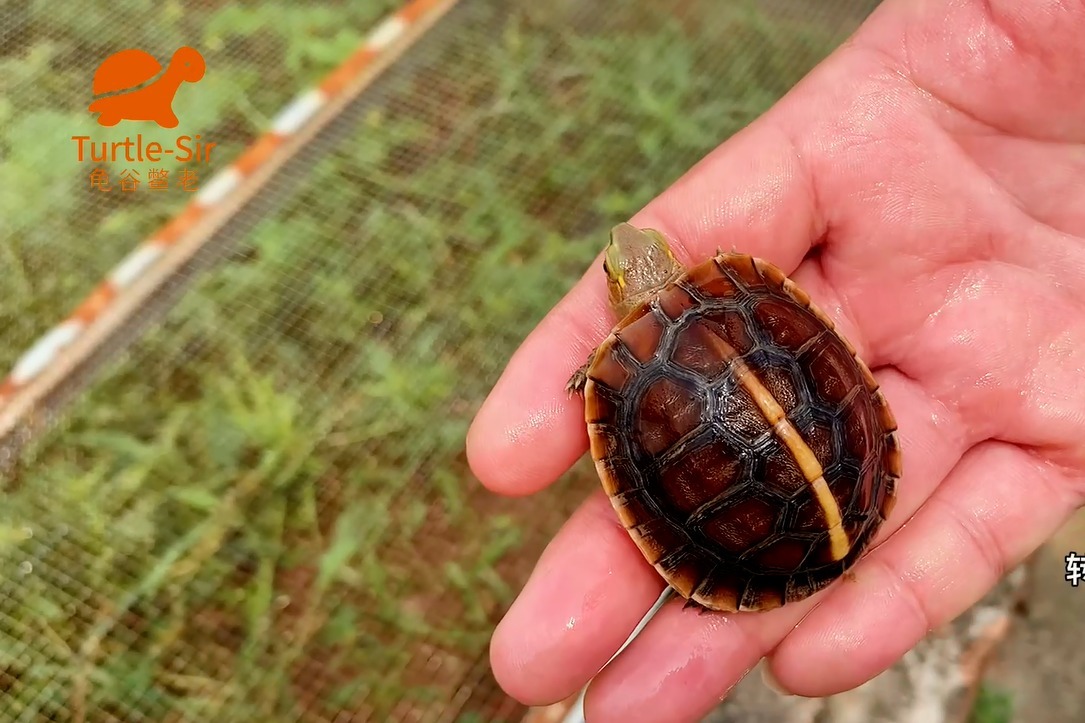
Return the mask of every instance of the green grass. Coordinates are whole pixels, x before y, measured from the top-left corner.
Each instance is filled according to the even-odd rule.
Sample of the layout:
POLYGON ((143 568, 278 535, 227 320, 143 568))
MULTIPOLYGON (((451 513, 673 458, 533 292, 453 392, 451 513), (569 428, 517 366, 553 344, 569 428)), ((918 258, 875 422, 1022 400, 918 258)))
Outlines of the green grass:
POLYGON ((1010 693, 985 684, 981 688, 972 709, 969 719, 969 723, 1013 723, 1013 698, 1010 693))
MULTIPOLYGON (((774 24, 738 5, 691 1, 681 22, 649 3, 629 3, 590 23, 562 2, 528 12, 474 2, 453 31, 418 49, 420 69, 401 78, 335 149, 311 165, 294 194, 273 205, 227 262, 204 275, 171 313, 103 374, 68 411, 63 427, 33 446, 10 486, 0 521, 0 686, 12 721, 46 717, 292 720, 301 710, 330 721, 343 706, 384 720, 397 705, 439 706, 485 649, 494 618, 512 598, 540 545, 583 487, 544 502, 505 503, 478 492, 463 462, 463 443, 470 417, 520 340, 583 271, 613 223, 629 216, 725 138, 755 118, 843 38, 823 30, 774 24)), ((288 99, 333 66, 393 2, 239 6, 211 1, 194 10, 148 2, 90 5, 66 14, 27 4, 0 59, 0 217, 5 218, 0 277, 0 364, 8 365, 131 247, 177 208, 181 198, 104 199, 91 193, 60 142, 89 125, 81 109, 90 70, 71 61, 129 46, 198 45, 215 71, 196 92, 178 96, 178 112, 236 153, 288 99)))

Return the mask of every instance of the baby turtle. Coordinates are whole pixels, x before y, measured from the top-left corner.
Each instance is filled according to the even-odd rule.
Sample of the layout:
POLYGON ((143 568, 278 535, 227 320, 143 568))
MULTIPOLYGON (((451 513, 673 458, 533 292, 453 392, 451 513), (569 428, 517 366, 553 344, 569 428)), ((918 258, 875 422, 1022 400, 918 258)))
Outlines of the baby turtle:
POLYGON ((902 464, 894 416, 869 369, 834 325, 789 278, 771 263, 741 253, 721 253, 687 270, 678 262, 661 233, 622 224, 613 229, 603 262, 612 308, 621 320, 569 381, 568 390, 583 394, 592 459, 617 515, 648 562, 689 605, 715 611, 766 610, 806 598, 842 576, 857 562, 892 509, 902 464))

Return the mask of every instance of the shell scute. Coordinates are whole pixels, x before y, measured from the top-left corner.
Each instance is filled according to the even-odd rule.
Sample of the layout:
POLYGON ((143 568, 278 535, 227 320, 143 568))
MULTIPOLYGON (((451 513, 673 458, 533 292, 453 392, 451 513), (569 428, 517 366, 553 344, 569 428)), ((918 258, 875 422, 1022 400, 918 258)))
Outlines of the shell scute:
POLYGON ((667 556, 656 564, 657 568, 665 575, 675 589, 683 596, 688 598, 708 573, 711 567, 710 561, 693 551, 681 550, 667 556))
POLYGON ((653 517, 628 530, 631 535, 637 543, 648 562, 654 565, 673 552, 682 548, 689 542, 688 536, 676 525, 663 517, 653 517))
POLYGON ((630 380, 634 364, 625 362, 614 339, 610 339, 599 346, 587 372, 589 379, 596 383, 605 386, 609 392, 622 392, 630 380))
POLYGON ((707 380, 712 380, 718 377, 728 369, 731 356, 731 347, 727 344, 721 331, 708 319, 693 319, 678 332, 671 357, 674 363, 707 380))
POLYGON ((649 384, 639 400, 636 424, 639 445, 649 456, 658 456, 701 425, 704 415, 704 403, 697 393, 672 378, 660 377, 649 384))
MULTIPOLYGON (((646 489, 647 484, 640 469, 629 460, 616 455, 608 458, 596 460, 596 468, 599 473, 604 490, 612 500, 616 497, 631 492, 646 489)), ((640 518, 641 522, 648 518, 640 518)))
POLYGON ((711 538, 714 543, 728 552, 739 555, 765 540, 774 532, 780 509, 779 505, 756 496, 751 496, 744 499, 734 501, 701 525, 701 529, 711 538))
POLYGON ((728 253, 716 258, 716 264, 727 269, 732 274, 737 277, 748 290, 766 285, 753 257, 744 254, 728 253))
POLYGON ((728 379, 719 392, 719 408, 721 417, 726 420, 726 435, 731 438, 742 440, 743 446, 758 447, 769 442, 773 433, 772 426, 758 407, 752 392, 736 379, 728 379))
POLYGON ((651 500, 644 489, 634 489, 615 494, 610 496, 611 503, 624 527, 629 528, 634 527, 642 521, 658 514, 658 508, 651 500))
POLYGON ((715 262, 706 262, 695 267, 688 272, 686 284, 694 290, 698 296, 722 300, 733 299, 741 293, 740 288, 723 271, 721 267, 715 262))
POLYGON ((838 340, 835 334, 826 333, 818 336, 816 342, 805 353, 800 355, 799 360, 819 397, 830 404, 839 404, 856 386, 864 386, 863 374, 854 362, 854 358, 838 340))
POLYGON ((683 285, 673 285, 664 292, 660 294, 657 303, 660 311, 673 321, 677 321, 681 315, 689 309, 693 308, 698 304, 696 299, 683 285))
POLYGON ((659 473, 657 485, 649 489, 658 496, 661 505, 673 511, 678 519, 686 520, 700 509, 729 492, 743 465, 739 454, 725 445, 716 443, 703 445, 682 454, 674 455, 659 473))
POLYGON ((683 596, 711 610, 767 610, 811 595, 833 582, 855 564, 892 508, 901 467, 893 413, 853 348, 795 284, 771 264, 739 254, 723 254, 694 267, 618 324, 613 335, 602 345, 588 376, 600 384, 589 388, 586 412, 600 476, 620 519, 646 559, 683 596))
MULTIPOLYGON (((635 360, 642 364, 648 363, 656 354, 664 327, 663 321, 654 313, 647 311, 630 320, 616 332, 616 336, 619 341, 635 360)), ((648 309, 646 304, 642 309, 648 309)))
POLYGON ((780 448, 780 442, 773 441, 773 451, 766 461, 764 471, 764 484, 778 494, 787 499, 793 498, 807 491, 809 484, 794 459, 780 448))
POLYGON ((763 333, 775 346, 789 353, 797 354, 807 345, 823 334, 824 328, 813 314, 781 297, 758 299, 753 307, 752 314, 763 333))
POLYGON ((809 556, 811 548, 811 542, 805 538, 791 537, 781 537, 760 548, 751 556, 753 561, 767 570, 771 570, 780 573, 791 573, 798 569, 809 556))

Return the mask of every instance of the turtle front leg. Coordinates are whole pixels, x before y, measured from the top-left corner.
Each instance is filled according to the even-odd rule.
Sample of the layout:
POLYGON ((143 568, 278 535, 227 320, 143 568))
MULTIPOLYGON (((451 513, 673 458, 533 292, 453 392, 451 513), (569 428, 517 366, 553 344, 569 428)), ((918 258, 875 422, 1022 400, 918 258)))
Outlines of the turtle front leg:
POLYGON ((587 379, 587 372, 594 360, 597 350, 594 348, 587 358, 586 362, 577 369, 574 372, 568 381, 565 390, 570 395, 574 394, 583 395, 587 379))

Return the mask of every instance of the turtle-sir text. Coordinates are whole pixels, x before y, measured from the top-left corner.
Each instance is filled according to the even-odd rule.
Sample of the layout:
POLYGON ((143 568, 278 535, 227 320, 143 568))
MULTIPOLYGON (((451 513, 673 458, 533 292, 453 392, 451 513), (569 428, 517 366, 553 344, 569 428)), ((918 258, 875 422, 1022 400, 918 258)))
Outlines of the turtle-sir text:
POLYGON ((184 135, 177 137, 172 147, 165 147, 158 141, 145 142, 142 134, 137 134, 134 138, 128 137, 120 141, 92 141, 90 136, 72 136, 72 140, 77 144, 77 161, 99 163, 124 161, 129 163, 138 162, 158 163, 165 157, 172 156, 174 160, 180 163, 209 163, 211 159, 211 151, 218 144, 211 142, 201 142, 201 135, 190 136, 184 135))

